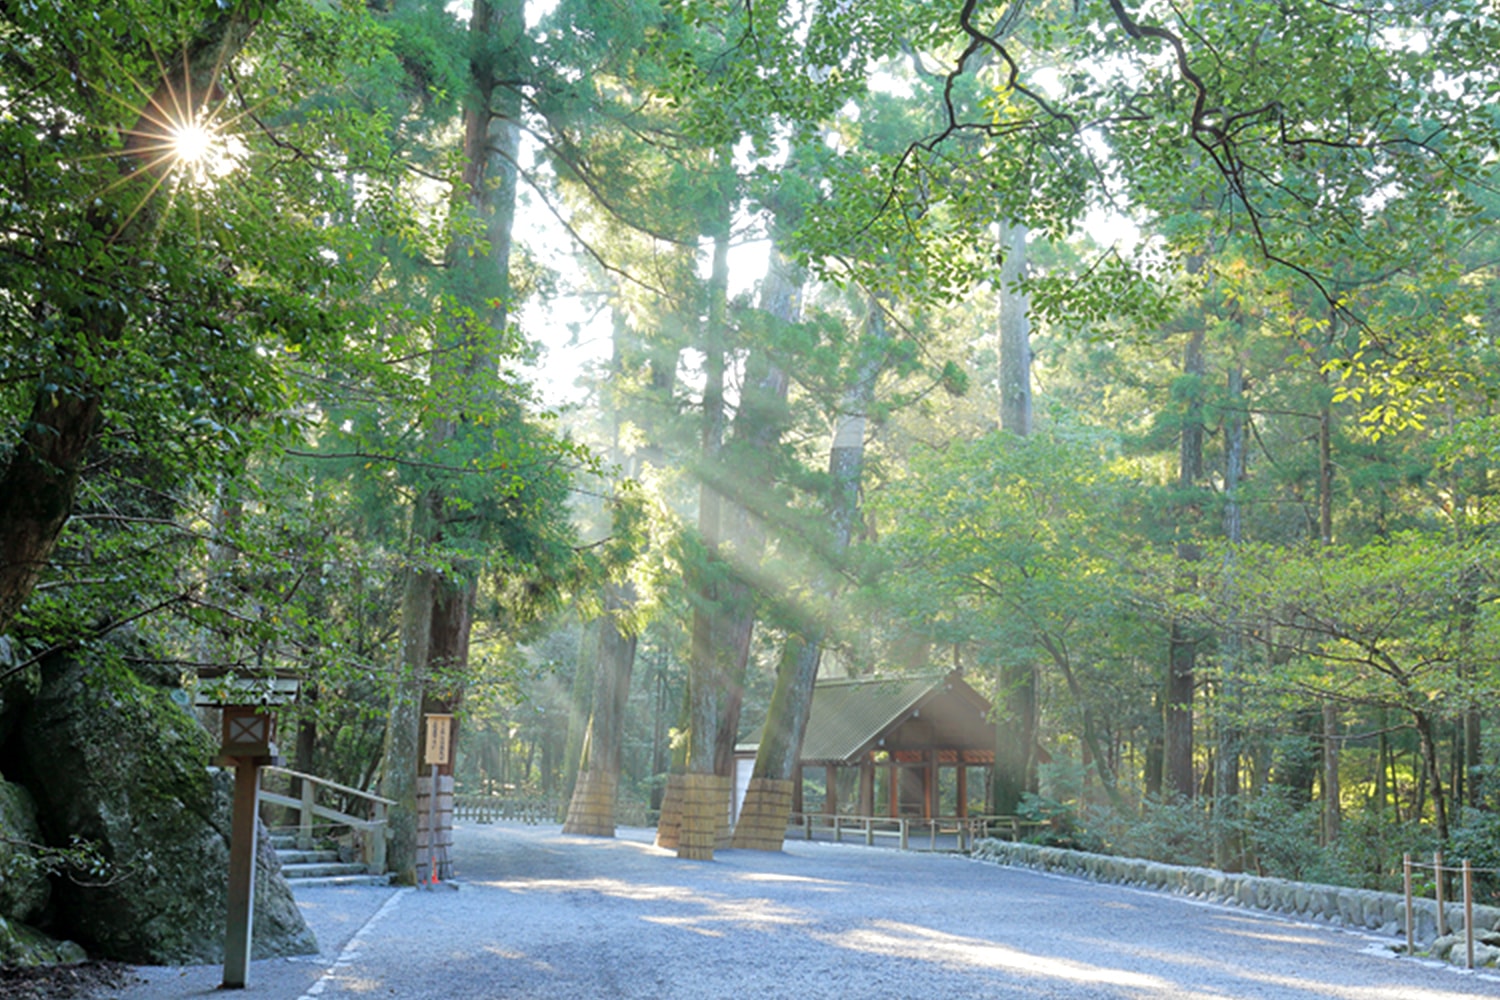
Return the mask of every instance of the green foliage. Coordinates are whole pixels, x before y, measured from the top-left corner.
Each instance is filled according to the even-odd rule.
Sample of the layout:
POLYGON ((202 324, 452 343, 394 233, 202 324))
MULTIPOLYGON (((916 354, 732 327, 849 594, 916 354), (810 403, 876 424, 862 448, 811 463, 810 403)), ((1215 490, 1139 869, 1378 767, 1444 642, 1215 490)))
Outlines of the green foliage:
POLYGON ((193 534, 190 523, 172 524, 190 495, 211 492, 219 476, 236 474, 254 450, 285 442, 296 430, 299 399, 288 378, 287 358, 330 347, 367 315, 356 301, 357 273, 333 263, 354 252, 361 241, 348 227, 319 224, 318 216, 347 204, 347 189, 315 156, 285 156, 285 150, 320 150, 365 126, 364 118, 346 118, 339 133, 292 114, 299 94, 319 88, 368 56, 374 43, 357 13, 311 10, 289 2, 280 18, 266 24, 236 65, 236 98, 254 108, 254 117, 234 117, 221 97, 210 106, 223 123, 217 161, 195 172, 157 150, 133 157, 121 146, 136 133, 139 107, 208 19, 203 4, 115 5, 104 15, 53 4, 25 5, 8 12, 0 28, 17 43, 0 69, 7 93, 27 95, 0 111, 0 139, 12 153, 0 166, 7 218, 0 267, 8 294, 0 303, 0 369, 6 373, 0 453, 10 456, 35 395, 101 395, 100 425, 72 534, 64 540, 59 599, 39 601, 24 632, 57 636, 70 606, 73 628, 86 632, 103 615, 122 617, 160 599, 157 580, 167 589, 193 534), (70 75, 43 70, 59 53, 74 61, 70 75), (145 168, 160 161, 160 180, 145 168))
POLYGON ((1273 788, 1244 802, 1243 818, 1232 832, 1243 838, 1246 853, 1257 872, 1269 876, 1309 882, 1333 884, 1357 884, 1343 868, 1338 853, 1321 848, 1319 833, 1321 816, 1319 806, 1297 801, 1286 789, 1273 788))
POLYGON ((1477 632, 1462 631, 1454 611, 1462 599, 1466 570, 1488 560, 1485 550, 1445 544, 1427 534, 1409 533, 1356 548, 1306 552, 1242 548, 1216 583, 1234 589, 1235 599, 1255 608, 1280 630, 1285 651, 1292 654, 1280 671, 1268 672, 1260 681, 1325 692, 1343 701, 1387 705, 1409 711, 1442 711, 1447 703, 1460 697, 1486 697, 1496 680, 1486 635, 1493 624, 1484 613, 1470 623, 1477 632), (1454 667, 1462 656, 1479 669, 1475 679, 1464 681, 1454 667))
POLYGON ((1055 847, 1094 852, 1103 850, 1105 845, 1099 837, 1085 828, 1081 820, 1079 808, 1086 779, 1086 770, 1075 761, 1055 760, 1040 767, 1044 795, 1027 791, 1022 794, 1017 814, 1023 820, 1044 825, 1038 830, 1027 835, 1027 841, 1055 847))
POLYGON ((81 886, 102 886, 131 877, 132 873, 130 866, 117 866, 102 854, 99 845, 74 835, 66 847, 56 847, 8 838, 0 838, 14 852, 9 854, 7 866, 0 875, 8 879, 22 879, 36 873, 62 876, 81 886))
MULTIPOLYGON (((1474 897, 1476 902, 1485 905, 1495 905, 1500 899, 1500 815, 1490 810, 1469 809, 1464 812, 1445 850, 1445 864, 1459 865, 1468 859, 1474 871, 1474 897)), ((1451 874, 1447 877, 1450 885, 1458 884, 1451 874)))
POLYGON ((1208 816, 1194 804, 1181 800, 1169 803, 1150 800, 1142 803, 1139 814, 1103 808, 1090 811, 1087 828, 1100 839, 1108 853, 1178 864, 1206 866, 1211 863, 1211 841, 1208 816))

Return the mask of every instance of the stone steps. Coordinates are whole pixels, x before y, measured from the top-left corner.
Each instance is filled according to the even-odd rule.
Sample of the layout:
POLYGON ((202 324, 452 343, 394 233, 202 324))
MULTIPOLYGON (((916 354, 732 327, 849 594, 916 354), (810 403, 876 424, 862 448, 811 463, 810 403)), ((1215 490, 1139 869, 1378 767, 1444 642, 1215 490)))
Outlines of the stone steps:
POLYGON ((271 839, 281 864, 282 874, 292 889, 312 887, 362 885, 389 885, 388 875, 370 873, 363 863, 341 861, 337 850, 298 849, 295 836, 286 834, 275 834, 271 839))
POLYGON ((340 861, 338 851, 328 850, 301 850, 294 848, 277 848, 277 854, 284 868, 293 865, 317 864, 335 862, 340 861))

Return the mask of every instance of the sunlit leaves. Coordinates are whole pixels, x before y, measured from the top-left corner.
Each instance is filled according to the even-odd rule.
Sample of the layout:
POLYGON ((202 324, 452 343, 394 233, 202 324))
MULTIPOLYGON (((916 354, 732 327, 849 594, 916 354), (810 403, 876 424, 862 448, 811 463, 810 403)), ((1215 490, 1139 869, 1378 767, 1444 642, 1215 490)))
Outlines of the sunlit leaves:
POLYGON ((1408 533, 1361 547, 1298 551, 1254 547, 1240 550, 1213 580, 1205 609, 1216 599, 1232 594, 1235 607, 1251 609, 1250 618, 1239 626, 1267 630, 1264 640, 1293 655, 1274 658, 1279 668, 1249 679, 1256 684, 1324 693, 1353 704, 1384 705, 1404 710, 1441 711, 1445 700, 1494 690, 1500 681, 1491 638, 1497 623, 1481 595, 1492 556, 1485 548, 1446 544, 1428 534, 1408 533))

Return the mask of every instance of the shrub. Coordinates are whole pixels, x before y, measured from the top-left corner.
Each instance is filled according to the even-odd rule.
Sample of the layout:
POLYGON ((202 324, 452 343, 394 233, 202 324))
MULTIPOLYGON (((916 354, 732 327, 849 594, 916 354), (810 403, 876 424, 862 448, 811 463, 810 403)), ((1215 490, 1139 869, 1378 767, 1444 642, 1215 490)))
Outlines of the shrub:
POLYGON ((1500 844, 1500 814, 1476 809, 1464 809, 1459 826, 1451 831, 1449 847, 1445 853, 1446 863, 1456 867, 1465 859, 1469 860, 1474 870, 1473 883, 1475 902, 1490 905, 1500 903, 1500 844))
POLYGON ((1141 813, 1137 816, 1107 807, 1097 807, 1089 813, 1089 829, 1108 853, 1178 864, 1207 865, 1211 860, 1211 844, 1208 818, 1202 808, 1185 800, 1166 802, 1148 800, 1142 806, 1141 813))

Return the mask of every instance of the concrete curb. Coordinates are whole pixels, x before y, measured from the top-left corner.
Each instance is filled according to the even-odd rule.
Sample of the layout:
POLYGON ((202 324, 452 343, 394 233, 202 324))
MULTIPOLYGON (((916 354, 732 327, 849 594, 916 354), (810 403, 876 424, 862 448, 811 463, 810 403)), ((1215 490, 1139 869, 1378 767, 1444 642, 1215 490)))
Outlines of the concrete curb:
MULTIPOLYGON (((971 853, 972 858, 998 864, 1076 875, 1098 881, 1155 889, 1199 899, 1324 921, 1330 924, 1405 938, 1404 897, 1397 894, 1240 874, 1005 841, 988 839, 977 842, 971 853)), ((1416 945, 1426 950, 1437 938, 1437 905, 1431 898, 1414 900, 1416 945)), ((1500 931, 1500 907, 1478 905, 1474 906, 1475 933, 1500 931)), ((1461 903, 1446 902, 1444 909, 1448 932, 1462 934, 1464 917, 1461 903)), ((1476 965, 1492 964, 1500 954, 1500 950, 1476 943, 1476 965)), ((1464 948, 1455 949, 1462 963, 1464 948)))

